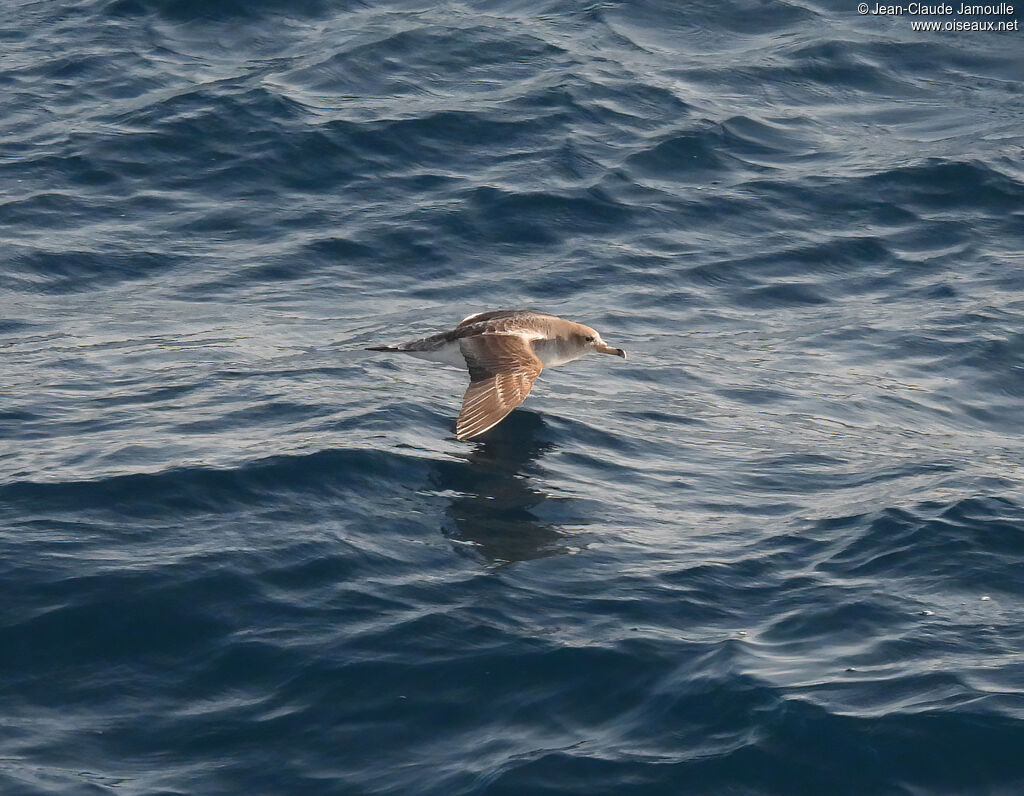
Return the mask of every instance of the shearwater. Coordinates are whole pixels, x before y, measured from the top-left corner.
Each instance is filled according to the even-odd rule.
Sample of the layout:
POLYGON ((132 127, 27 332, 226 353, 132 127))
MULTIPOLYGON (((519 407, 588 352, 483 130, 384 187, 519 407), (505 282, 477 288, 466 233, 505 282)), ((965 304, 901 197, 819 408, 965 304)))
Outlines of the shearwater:
POLYGON ((406 353, 430 361, 468 368, 470 380, 456 424, 456 436, 460 441, 473 438, 494 427, 528 396, 536 379, 544 367, 553 367, 578 359, 591 350, 626 357, 624 350, 607 345, 594 328, 549 314, 525 310, 497 310, 470 315, 450 330, 396 345, 371 347, 366 350, 406 353))

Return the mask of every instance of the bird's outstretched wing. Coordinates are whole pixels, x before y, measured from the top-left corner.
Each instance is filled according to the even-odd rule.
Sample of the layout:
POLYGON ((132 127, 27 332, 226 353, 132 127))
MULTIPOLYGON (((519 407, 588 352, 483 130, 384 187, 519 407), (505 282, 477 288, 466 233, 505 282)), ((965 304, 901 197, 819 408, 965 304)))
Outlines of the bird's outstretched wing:
POLYGON ((456 425, 456 435, 459 440, 475 437, 496 425, 528 396, 543 366, 531 347, 529 337, 518 334, 484 334, 460 339, 460 348, 466 360, 471 378, 456 425))

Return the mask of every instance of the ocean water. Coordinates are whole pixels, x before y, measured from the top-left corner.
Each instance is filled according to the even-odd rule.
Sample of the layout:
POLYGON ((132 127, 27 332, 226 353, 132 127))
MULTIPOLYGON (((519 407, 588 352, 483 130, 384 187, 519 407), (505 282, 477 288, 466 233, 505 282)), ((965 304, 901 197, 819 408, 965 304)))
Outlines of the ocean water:
POLYGON ((212 0, 12 0, 0 24, 0 794, 1016 794, 1024 792, 1024 56, 1020 32, 914 32, 909 16, 858 15, 854 2, 691 2, 212 0), (453 431, 465 373, 361 350, 447 328, 473 311, 526 306, 590 323, 631 358, 592 357, 543 373, 531 398, 481 442, 456 442, 453 431))

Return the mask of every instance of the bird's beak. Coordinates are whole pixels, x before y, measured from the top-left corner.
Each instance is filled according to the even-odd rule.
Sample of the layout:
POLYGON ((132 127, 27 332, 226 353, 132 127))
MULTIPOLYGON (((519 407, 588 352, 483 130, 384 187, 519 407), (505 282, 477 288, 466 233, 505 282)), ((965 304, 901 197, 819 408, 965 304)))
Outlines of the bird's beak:
POLYGON ((625 359, 627 354, 621 349, 612 347, 604 344, 594 346, 594 350, 600 353, 616 355, 625 359))

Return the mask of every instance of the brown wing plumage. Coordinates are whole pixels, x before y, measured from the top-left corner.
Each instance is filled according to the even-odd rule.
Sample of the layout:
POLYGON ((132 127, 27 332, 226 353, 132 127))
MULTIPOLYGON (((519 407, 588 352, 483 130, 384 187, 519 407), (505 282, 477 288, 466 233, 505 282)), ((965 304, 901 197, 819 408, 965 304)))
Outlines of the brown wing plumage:
POLYGON ((452 340, 483 334, 504 334, 546 330, 552 321, 560 320, 556 316, 527 310, 498 310, 475 314, 464 319, 452 330, 446 333, 447 339, 452 340))
POLYGON ((542 370, 542 363, 535 354, 527 338, 517 334, 485 334, 461 339, 460 347, 469 368, 471 382, 464 396, 462 407, 456 425, 457 439, 464 440, 479 435, 496 425, 528 396, 535 380, 542 370))
POLYGON ((483 312, 472 315, 464 319, 455 327, 456 329, 467 326, 488 322, 499 322, 512 320, 527 319, 531 317, 540 317, 551 318, 556 317, 545 313, 538 313, 530 310, 522 309, 514 310, 499 310, 483 312))

